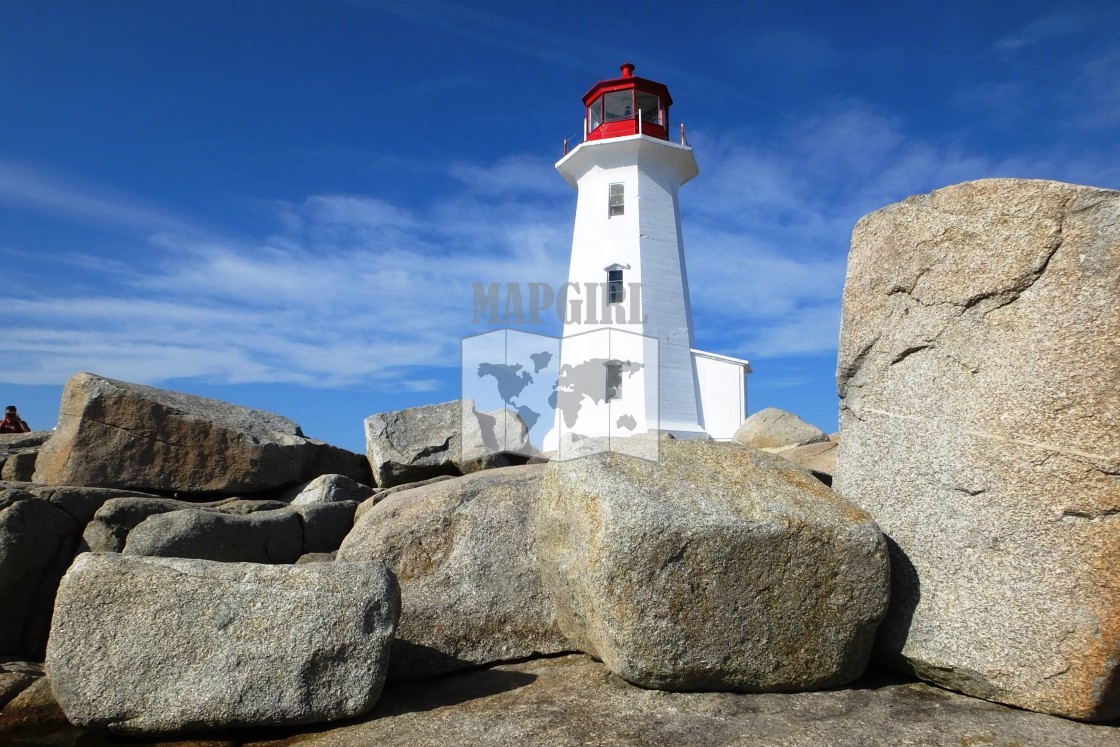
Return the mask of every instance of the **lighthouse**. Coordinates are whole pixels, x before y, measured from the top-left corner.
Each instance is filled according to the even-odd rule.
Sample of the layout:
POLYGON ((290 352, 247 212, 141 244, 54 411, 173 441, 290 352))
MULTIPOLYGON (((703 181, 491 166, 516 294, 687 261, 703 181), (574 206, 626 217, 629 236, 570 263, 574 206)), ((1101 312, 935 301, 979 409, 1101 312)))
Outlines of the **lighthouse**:
POLYGON ((671 97, 665 84, 635 76, 633 63, 622 64, 620 77, 597 82, 583 97, 584 111, 583 139, 555 165, 559 173, 578 192, 568 279, 554 437, 619 437, 652 431, 668 432, 678 438, 730 438, 745 418, 747 360, 696 351, 678 200, 679 188, 700 173, 691 147, 685 142, 682 126, 678 143, 671 138, 671 97))

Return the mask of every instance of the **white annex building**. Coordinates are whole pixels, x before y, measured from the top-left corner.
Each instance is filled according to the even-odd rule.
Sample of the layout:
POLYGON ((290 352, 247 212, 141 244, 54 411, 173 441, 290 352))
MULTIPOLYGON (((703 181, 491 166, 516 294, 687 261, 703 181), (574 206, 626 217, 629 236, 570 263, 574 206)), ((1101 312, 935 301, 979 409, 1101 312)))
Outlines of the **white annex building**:
POLYGON ((584 294, 582 313, 570 313, 565 321, 561 346, 556 424, 545 448, 564 442, 564 437, 626 436, 653 430, 667 431, 680 438, 730 439, 745 419, 748 361, 696 350, 677 198, 680 186, 700 173, 689 145, 669 141, 669 91, 663 84, 634 76, 632 63, 621 66, 622 77, 598 82, 583 98, 586 109, 583 141, 555 165, 559 172, 578 194, 567 289, 584 294))

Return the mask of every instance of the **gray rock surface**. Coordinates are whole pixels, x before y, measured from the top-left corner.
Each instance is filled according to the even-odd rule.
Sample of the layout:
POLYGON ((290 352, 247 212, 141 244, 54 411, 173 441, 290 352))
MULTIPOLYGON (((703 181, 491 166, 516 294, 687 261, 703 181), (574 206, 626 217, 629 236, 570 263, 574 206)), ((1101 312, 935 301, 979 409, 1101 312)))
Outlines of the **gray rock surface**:
POLYGON ((330 474, 332 475, 322 475, 302 486, 289 503, 294 506, 321 503, 342 502, 347 501, 359 503, 365 500, 374 494, 374 489, 343 475, 330 474))
POLYGON ((51 431, 35 431, 27 433, 0 434, 0 480, 7 481, 30 481, 34 470, 34 464, 41 446, 51 434, 51 431))
POLYGON ((475 409, 473 400, 468 399, 465 404, 466 410, 463 420, 461 453, 455 456, 455 461, 461 472, 467 474, 485 469, 523 464, 534 451, 530 441, 529 429, 517 413, 504 407, 490 412, 480 412, 475 409))
POLYGON ((50 623, 55 590, 77 547, 79 527, 69 515, 49 502, 26 495, 12 496, 9 492, 7 506, 0 510, 0 634, 0 654, 38 658, 42 656, 50 623))
POLYGON ((1088 720, 1120 716, 1120 386, 1120 193, 1054 182, 1000 179, 966 183, 911 198, 864 217, 854 231, 844 296, 838 371, 842 433, 835 484, 839 493, 867 509, 892 541, 893 605, 877 644, 883 657, 947 687, 1026 708, 1088 720))
POLYGON ((0 653, 41 659, 46 642, 57 585, 79 546, 81 529, 101 504, 115 497, 139 494, 103 489, 40 486, 27 483, 0 482, 0 653))
POLYGON ((300 518, 293 510, 286 508, 243 515, 232 515, 210 510, 191 508, 156 514, 145 519, 129 532, 122 553, 128 555, 205 559, 214 561, 277 564, 293 563, 304 553, 304 533, 300 518))
POLYGON ((795 414, 776 408, 767 408, 748 416, 733 436, 734 442, 761 449, 780 449, 814 443, 829 441, 828 434, 815 426, 805 422, 795 414))
POLYGON ((57 429, 40 450, 34 481, 54 485, 75 485, 208 494, 225 494, 261 491, 291 483, 305 482, 323 473, 344 473, 361 480, 368 467, 361 456, 305 437, 294 422, 273 413, 249 409, 216 400, 103 378, 85 372, 71 377, 63 392, 57 429))
POLYGON ((292 505, 291 510, 299 516, 303 530, 302 554, 311 553, 329 553, 337 551, 345 538, 353 528, 355 511, 358 504, 352 501, 339 501, 330 503, 314 503, 302 505, 292 505))
POLYGON ((365 513, 378 503, 394 493, 405 490, 409 490, 446 480, 454 479, 458 476, 446 475, 441 475, 424 480, 398 485, 390 488, 380 489, 375 489, 374 494, 360 503, 355 513, 355 523, 360 520, 365 513))
POLYGON ((246 515, 260 511, 286 509, 288 504, 279 501, 261 500, 251 500, 232 498, 214 502, 198 503, 151 496, 128 496, 108 500, 100 507, 86 526, 83 535, 82 550, 97 552, 122 552, 130 531, 151 516, 178 510, 208 510, 233 515, 246 515))
POLYGON ((319 563, 286 567, 88 553, 79 556, 62 581, 45 664, 54 694, 70 722, 84 726, 103 726, 124 734, 164 733, 226 727, 321 722, 363 715, 375 705, 385 680, 386 658, 400 610, 397 586, 391 574, 379 563, 319 563))
POLYGON ((55 740, 60 736, 64 738, 73 731, 54 697, 47 678, 39 676, 26 685, 0 712, 0 744, 11 745, 27 745, 60 744, 55 740))
POLYGON ((866 513, 835 495, 814 477, 777 456, 729 443, 667 440, 661 443, 660 463, 607 452, 548 465, 541 492, 538 541, 544 587, 555 597, 560 628, 579 649, 598 657, 613 671, 635 684, 669 690, 792 691, 836 686, 856 678, 866 666, 877 626, 886 610, 889 581, 886 543, 866 513))
POLYGON ((149 497, 109 499, 99 508, 83 531, 83 550, 98 552, 122 552, 128 535, 136 526, 151 516, 192 507, 190 503, 169 498, 149 497))
POLYGON ((0 661, 0 711, 8 703, 37 679, 43 676, 43 671, 40 664, 3 657, 0 661))
POLYGON ((1116 727, 1086 724, 1010 708, 889 676, 864 677, 855 688, 792 694, 677 693, 637 688, 611 674, 605 667, 584 656, 570 656, 497 666, 418 683, 398 683, 388 687, 373 713, 361 722, 340 725, 312 734, 260 738, 245 747, 369 747, 446 747, 454 744, 475 747, 662 747, 863 747, 874 746, 969 747, 1115 747, 1120 739, 1116 727))
POLYGON ((25 451, 9 455, 0 466, 0 480, 9 481, 30 481, 34 474, 38 451, 25 451))
POLYGON ((811 471, 820 478, 828 478, 824 483, 829 484, 835 472, 838 441, 827 441, 798 446, 776 452, 781 457, 811 471))
POLYGON ((505 435, 504 441, 512 448, 528 449, 528 429, 516 415, 506 410, 490 413, 476 413, 471 398, 371 415, 365 421, 366 451, 376 485, 385 488, 421 481, 441 475, 457 476, 491 468, 525 464, 528 454, 493 453, 500 441, 495 434, 498 430, 505 435), (463 436, 464 411, 468 413, 465 443, 463 436))
POLYGON ((91 521, 99 509, 108 501, 119 498, 136 498, 145 500, 157 497, 136 491, 70 486, 50 486, 27 483, 0 482, 0 508, 7 504, 8 500, 14 496, 33 497, 47 502, 63 511, 72 518, 79 527, 83 527, 91 521))
POLYGON ((396 493, 367 511, 337 553, 340 560, 380 560, 396 573, 401 587, 403 612, 390 663, 390 679, 429 676, 480 664, 572 649, 556 627, 554 606, 541 586, 535 536, 537 505, 543 464, 483 472, 396 493))
POLYGON ((364 422, 366 437, 366 451, 376 485, 383 488, 442 475, 457 475, 461 473, 455 461, 461 450, 461 416, 463 404, 458 400, 438 404, 370 415, 364 422))

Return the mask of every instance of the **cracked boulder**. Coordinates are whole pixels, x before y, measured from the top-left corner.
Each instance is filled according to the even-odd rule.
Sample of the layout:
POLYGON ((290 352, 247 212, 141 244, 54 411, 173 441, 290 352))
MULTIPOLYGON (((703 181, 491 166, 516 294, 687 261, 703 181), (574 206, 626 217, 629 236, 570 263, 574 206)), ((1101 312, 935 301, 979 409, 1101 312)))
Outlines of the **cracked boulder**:
POLYGON ((537 541, 543 586, 555 599, 559 628, 579 649, 602 660, 610 670, 639 686, 666 690, 795 691, 841 686, 860 675, 870 657, 875 631, 888 606, 889 572, 885 539, 867 514, 839 497, 804 470, 775 455, 729 443, 666 440, 660 444, 660 462, 603 452, 547 465, 541 491, 537 541))
POLYGON ((381 563, 321 563, 281 566, 85 553, 77 558, 60 585, 45 665, 55 697, 70 721, 79 726, 103 726, 122 734, 165 733, 229 727, 311 723, 356 717, 368 712, 378 700, 385 680, 389 648, 400 613, 399 591, 393 576, 381 563))
POLYGON ((516 415, 505 410, 492 413, 478 413, 471 399, 465 399, 371 415, 365 420, 366 452, 377 487, 386 488, 425 480, 442 475, 456 476, 484 469, 526 463, 528 456, 528 430, 516 415), (468 423, 466 445, 463 438, 464 412, 468 423), (527 452, 523 454, 507 453, 514 451, 527 452))
POLYGON ((998 179, 964 183, 905 200, 864 217, 854 230, 844 295, 838 367, 841 439, 834 483, 838 493, 868 510, 891 541, 892 605, 876 645, 883 658, 937 684, 988 699, 1073 718, 1094 720, 1120 717, 1120 377, 1120 192, 1054 182, 998 179))
POLYGON ((35 482, 53 485, 75 485, 172 492, 182 495, 220 495, 255 492, 310 480, 321 474, 337 472, 368 481, 368 465, 360 455, 305 437, 297 424, 281 416, 212 399, 113 380, 81 372, 70 378, 63 392, 57 429, 41 448, 36 464, 35 482))

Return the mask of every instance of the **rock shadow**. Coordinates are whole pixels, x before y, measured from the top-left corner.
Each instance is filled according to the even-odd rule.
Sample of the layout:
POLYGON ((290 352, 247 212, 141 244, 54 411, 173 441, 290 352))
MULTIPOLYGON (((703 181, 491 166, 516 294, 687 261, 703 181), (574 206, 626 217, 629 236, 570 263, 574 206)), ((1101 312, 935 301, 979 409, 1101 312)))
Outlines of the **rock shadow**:
POLYGON ((373 719, 410 713, 420 713, 517 690, 530 684, 537 679, 537 675, 528 673, 502 670, 494 668, 475 668, 468 670, 422 679, 389 681, 386 685, 380 701, 368 718, 373 719))
POLYGON ((918 572, 905 551, 889 536, 885 535, 889 553, 891 583, 890 600, 887 613, 877 633, 874 649, 873 660, 892 669, 912 673, 901 653, 909 635, 915 611, 921 599, 921 586, 918 572))

